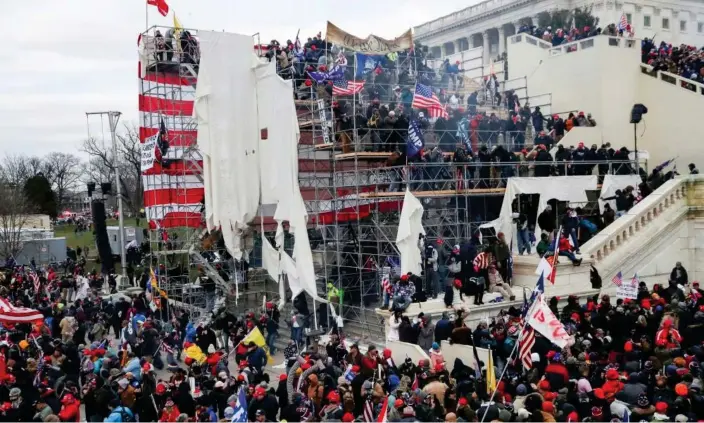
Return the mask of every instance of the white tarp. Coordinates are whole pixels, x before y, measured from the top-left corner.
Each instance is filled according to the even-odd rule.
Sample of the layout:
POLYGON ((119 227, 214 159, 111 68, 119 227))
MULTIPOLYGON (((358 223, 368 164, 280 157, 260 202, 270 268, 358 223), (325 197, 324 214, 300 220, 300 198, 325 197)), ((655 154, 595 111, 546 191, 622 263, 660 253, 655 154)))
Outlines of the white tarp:
MULTIPOLYGON (((503 232, 510 246, 514 235, 514 226, 512 216, 512 203, 518 194, 539 194, 538 215, 546 208, 549 200, 554 199, 561 201, 566 201, 574 205, 583 205, 588 201, 586 190, 597 190, 597 176, 591 175, 588 176, 529 177, 523 178, 509 178, 503 200, 499 218, 480 226, 480 228, 492 228, 497 232, 503 232)), ((541 230, 536 222, 535 231, 536 239, 540 239, 541 230)), ((517 250, 517 243, 513 243, 514 250, 517 250)))
POLYGON ((292 294, 292 298, 294 298, 300 294, 303 290, 301 285, 296 266, 296 264, 292 258, 286 252, 282 251, 281 254, 281 269, 282 273, 286 274, 292 294))
POLYGON ((194 112, 198 122, 198 145, 204 157, 204 179, 208 229, 220 226, 227 249, 237 259, 242 258, 241 232, 256 215, 260 200, 259 163, 259 137, 257 119, 257 101, 255 69, 260 63, 253 52, 253 40, 250 36, 220 32, 200 31, 199 35, 201 54, 194 112))
POLYGON ((259 148, 261 193, 261 204, 276 204, 280 201, 289 202, 293 198, 293 194, 299 192, 298 183, 298 145, 299 133, 296 109, 293 99, 293 89, 290 80, 284 80, 276 74, 276 62, 271 62, 256 69, 259 130, 260 134, 259 148), (286 101, 290 97, 292 101, 286 101))
POLYGON ((422 217, 424 209, 420 201, 412 194, 410 190, 406 190, 400 218, 396 241, 396 245, 400 254, 401 269, 401 273, 404 274, 411 272, 416 275, 420 275, 422 270, 422 259, 419 241, 419 234, 425 235, 425 231, 422 225, 422 217))
POLYGON ((281 268, 278 250, 273 247, 266 237, 262 234, 261 238, 262 244, 262 267, 266 270, 268 274, 274 281, 279 282, 279 277, 281 273, 281 268))
POLYGON ((639 185, 642 181, 641 176, 633 174, 631 175, 606 175, 602 184, 599 205, 600 212, 603 213, 605 204, 609 203, 612 209, 616 211, 616 200, 603 201, 602 198, 615 196, 616 190, 624 190, 628 185, 633 186, 637 195, 639 185))

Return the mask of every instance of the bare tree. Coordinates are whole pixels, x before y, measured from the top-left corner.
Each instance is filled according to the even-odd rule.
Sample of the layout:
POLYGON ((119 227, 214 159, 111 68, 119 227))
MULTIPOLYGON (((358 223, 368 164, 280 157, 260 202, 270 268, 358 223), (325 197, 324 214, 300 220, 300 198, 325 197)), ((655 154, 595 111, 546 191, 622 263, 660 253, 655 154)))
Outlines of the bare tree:
POLYGON ((30 157, 23 155, 7 155, 4 158, 0 167, 2 178, 6 183, 16 186, 23 186, 26 181, 37 173, 42 171, 41 159, 37 157, 30 157))
POLYGON ((142 206, 143 194, 141 172, 141 155, 138 131, 134 124, 124 124, 121 132, 117 137, 117 148, 116 157, 111 146, 104 146, 102 142, 94 138, 84 140, 82 150, 90 156, 90 176, 94 182, 113 182, 115 169, 119 169, 121 177, 121 188, 126 207, 134 213, 138 213, 142 206))
POLYGON ((30 214, 32 210, 21 186, 10 184, 2 184, 0 187, 0 193, 2 200, 0 203, 0 255, 6 259, 15 257, 22 251, 23 247, 22 231, 26 225, 30 214))
POLYGON ((77 156, 71 153, 53 152, 47 155, 44 159, 43 172, 51 184, 56 196, 58 209, 62 208, 68 193, 76 187, 80 177, 81 159, 77 156))

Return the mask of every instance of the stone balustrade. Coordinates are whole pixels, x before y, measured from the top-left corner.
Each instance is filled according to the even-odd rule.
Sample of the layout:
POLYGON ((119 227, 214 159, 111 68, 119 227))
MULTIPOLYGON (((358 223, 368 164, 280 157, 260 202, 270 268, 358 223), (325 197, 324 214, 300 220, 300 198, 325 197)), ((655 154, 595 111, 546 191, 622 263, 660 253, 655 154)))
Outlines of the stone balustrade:
POLYGON ((687 209, 687 182, 692 177, 669 180, 658 189, 632 208, 629 212, 619 218, 582 246, 581 251, 584 256, 591 258, 596 265, 603 261, 637 234, 649 228, 656 219, 665 213, 687 209))

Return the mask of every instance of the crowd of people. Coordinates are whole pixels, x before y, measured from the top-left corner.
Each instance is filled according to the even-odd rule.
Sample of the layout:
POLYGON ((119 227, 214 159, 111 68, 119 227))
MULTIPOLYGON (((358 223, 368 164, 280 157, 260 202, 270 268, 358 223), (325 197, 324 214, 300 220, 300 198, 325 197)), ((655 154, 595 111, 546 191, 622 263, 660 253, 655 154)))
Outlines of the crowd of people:
POLYGON ((641 58, 642 62, 652 66, 654 72, 659 71, 665 71, 691 80, 695 82, 704 83, 704 48, 698 48, 695 46, 683 44, 679 46, 675 46, 662 40, 659 44, 656 44, 654 39, 645 38, 641 44, 641 58))
MULTIPOLYGON (((396 291, 391 303, 388 338, 416 344, 427 351, 428 360, 395 362, 391 349, 349 344, 342 329, 334 329, 324 344, 313 339, 298 345, 292 340, 284 351, 284 373, 273 379, 267 350, 248 340, 252 332, 265 333, 270 319, 278 319, 276 305, 268 303, 260 310, 239 316, 221 312, 213 316, 213 325, 194 325, 188 315, 162 304, 151 306, 153 298, 142 293, 129 301, 123 298, 114 302, 97 297, 98 290, 77 294, 60 289, 60 281, 69 276, 38 272, 40 290, 34 290, 36 272, 21 267, 5 270, 1 289, 3 298, 15 305, 36 308, 43 317, 42 321, 7 325, 0 345, 0 412, 4 421, 375 421, 382 413, 386 421, 692 421, 704 418, 701 361, 704 360, 704 293, 697 283, 689 280, 687 270, 678 262, 665 285, 656 284, 652 290, 639 280, 637 298, 612 300, 608 295, 590 297, 581 305, 576 296, 568 298, 566 305, 558 307, 558 297, 548 300, 552 310, 575 341, 565 348, 558 348, 538 334, 527 365, 515 356, 523 310, 509 306, 490 321, 469 328, 463 309, 449 310, 436 322, 423 313, 412 318, 403 314, 405 290, 393 286, 412 283, 414 277, 403 275, 391 287, 396 291), (480 362, 476 368, 469 357, 447 364, 440 346, 442 341, 491 349, 495 366, 480 362)), ((472 272, 488 272, 488 280, 499 280, 481 263, 494 253, 499 278, 505 269, 501 239, 486 253, 478 252, 471 264, 472 272)), ((460 293, 466 278, 454 274, 453 288, 460 293)), ((461 262, 463 245, 453 252, 461 262)))

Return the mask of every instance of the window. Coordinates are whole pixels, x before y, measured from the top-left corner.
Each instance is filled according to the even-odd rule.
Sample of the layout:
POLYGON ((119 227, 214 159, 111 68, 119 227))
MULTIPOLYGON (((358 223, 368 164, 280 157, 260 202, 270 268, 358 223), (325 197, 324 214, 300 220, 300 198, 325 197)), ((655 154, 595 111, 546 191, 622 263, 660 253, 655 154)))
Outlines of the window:
POLYGON ((698 32, 700 33, 704 32, 704 22, 698 22, 697 24, 698 32))
POLYGON ((626 15, 627 22, 628 24, 632 24, 632 14, 628 13, 626 15))
POLYGON ((665 30, 669 30, 669 18, 663 18, 662 21, 662 29, 665 30))
POLYGON ((647 28, 651 27, 651 17, 649 16, 644 16, 643 26, 647 28))
POLYGON ((680 23, 680 31, 682 32, 686 32, 687 30, 687 21, 683 20, 681 20, 680 23))

